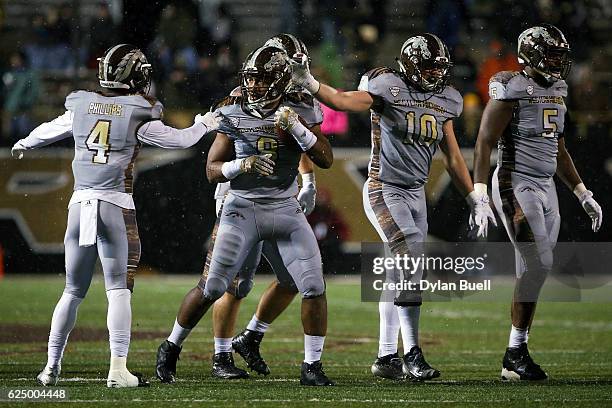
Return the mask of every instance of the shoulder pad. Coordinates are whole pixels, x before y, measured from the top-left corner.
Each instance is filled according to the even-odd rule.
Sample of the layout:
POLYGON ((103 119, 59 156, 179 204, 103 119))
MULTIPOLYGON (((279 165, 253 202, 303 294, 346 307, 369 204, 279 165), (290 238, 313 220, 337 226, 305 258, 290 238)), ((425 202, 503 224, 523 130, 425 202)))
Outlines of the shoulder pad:
POLYGON ((78 98, 83 97, 81 96, 91 91, 81 90, 76 90, 67 95, 67 96, 65 100, 65 106, 66 110, 69 110, 74 111, 78 98))
POLYGON ((398 72, 388 67, 380 67, 371 70, 364 74, 361 79, 357 90, 366 91, 373 95, 380 96, 385 95, 385 91, 389 85, 384 83, 385 80, 382 76, 385 74, 391 74, 395 76, 399 76, 398 72))
POLYGON ((490 77, 489 84, 489 95, 491 99, 500 100, 512 100, 519 99, 521 96, 520 87, 516 84, 522 77, 518 71, 502 71, 490 77))
POLYGON ((494 82, 498 82, 504 85, 509 83, 510 79, 521 74, 517 71, 502 71, 495 74, 490 78, 489 83, 494 82))
POLYGON ((145 100, 151 104, 151 106, 154 106, 158 101, 155 97, 147 95, 142 95, 145 100))
POLYGON ((235 105, 236 104, 240 104, 242 100, 242 96, 227 96, 217 101, 211 106, 210 111, 213 112, 225 106, 235 105))
POLYGON ((371 70, 365 73, 364 75, 367 76, 370 80, 376 78, 376 77, 386 73, 397 73, 395 70, 389 67, 379 67, 371 70))
POLYGON ((463 110, 463 98, 460 92, 455 88, 449 85, 447 85, 443 91, 443 93, 446 97, 449 102, 449 106, 448 107, 450 111, 455 117, 459 117, 463 110))

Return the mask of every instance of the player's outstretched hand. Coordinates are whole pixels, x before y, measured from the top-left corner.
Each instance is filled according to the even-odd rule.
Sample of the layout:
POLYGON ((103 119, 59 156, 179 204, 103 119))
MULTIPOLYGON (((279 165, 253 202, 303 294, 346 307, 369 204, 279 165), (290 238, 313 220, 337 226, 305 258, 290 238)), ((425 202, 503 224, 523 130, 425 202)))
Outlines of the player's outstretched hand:
POLYGON ((581 204, 585 211, 592 220, 592 229, 595 233, 601 228, 603 215, 601 207, 593 198, 593 193, 589 190, 585 190, 587 191, 582 192, 579 198, 581 204))
POLYGON ((294 126, 299 122, 298 115, 292 108, 285 106, 281 106, 275 113, 275 125, 286 131, 291 132, 294 126))
POLYGON ((240 166, 242 173, 254 173, 259 174, 263 176, 268 176, 273 174, 274 170, 275 162, 271 159, 272 155, 270 154, 266 154, 262 155, 255 155, 248 157, 241 162, 240 166))
POLYGON ((302 53, 297 53, 289 60, 292 71, 292 82, 304 88, 312 94, 316 94, 319 90, 320 85, 318 81, 314 78, 310 72, 308 64, 308 57, 302 53))
POLYGON ((475 191, 472 191, 467 198, 471 211, 469 221, 470 230, 476 227, 478 228, 477 237, 487 237, 489 220, 494 226, 497 226, 497 222, 489 202, 489 196, 485 193, 479 193, 475 191))
POLYGON ((202 123, 207 129, 207 133, 212 131, 216 131, 219 127, 222 119, 222 115, 217 112, 208 112, 204 115, 198 114, 194 119, 194 123, 202 123))
POLYGON ((23 158, 23 154, 26 149, 20 142, 18 142, 12 147, 11 152, 11 154, 13 158, 17 159, 21 159, 23 158))
POLYGON ((316 197, 316 187, 314 183, 310 182, 303 182, 303 185, 298 194, 297 198, 300 205, 305 215, 308 216, 313 211, 315 207, 316 197))

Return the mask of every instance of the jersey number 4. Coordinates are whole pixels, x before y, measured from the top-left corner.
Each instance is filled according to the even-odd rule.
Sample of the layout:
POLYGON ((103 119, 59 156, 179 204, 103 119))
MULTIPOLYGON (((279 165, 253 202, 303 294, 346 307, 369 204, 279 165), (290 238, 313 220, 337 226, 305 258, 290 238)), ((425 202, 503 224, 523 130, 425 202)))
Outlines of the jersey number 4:
POLYGON ((89 150, 95 152, 92 158, 92 163, 107 164, 111 146, 109 140, 111 121, 109 120, 98 120, 92 129, 86 141, 86 145, 89 150))
POLYGON ((414 111, 409 111, 406 115, 407 124, 406 133, 402 143, 407 144, 414 145, 416 144, 429 146, 436 141, 438 137, 437 122, 435 116, 428 114, 421 115, 418 122, 418 130, 417 127, 416 115, 414 111))

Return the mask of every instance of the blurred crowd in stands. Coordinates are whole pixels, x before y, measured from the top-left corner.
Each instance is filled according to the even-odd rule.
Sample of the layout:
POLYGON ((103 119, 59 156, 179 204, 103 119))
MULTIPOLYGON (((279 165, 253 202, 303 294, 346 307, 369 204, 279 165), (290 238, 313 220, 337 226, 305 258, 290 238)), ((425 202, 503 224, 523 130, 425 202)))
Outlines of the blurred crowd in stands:
MULTIPOLYGON (((462 145, 473 145, 483 107, 487 100, 488 79, 497 71, 518 69, 515 48, 517 34, 524 28, 543 21, 555 24, 563 30, 572 45, 574 66, 570 80, 573 96, 569 100, 571 108, 583 111, 606 111, 610 101, 611 28, 609 24, 596 24, 612 19, 612 4, 604 0, 495 0, 342 0, 331 2, 323 0, 286 0, 278 2, 276 31, 294 33, 305 41, 311 52, 313 70, 322 80, 340 88, 355 88, 361 74, 381 64, 395 66, 393 59, 399 52, 403 38, 422 30, 438 34, 449 46, 454 63, 453 83, 464 95, 464 114, 457 125, 462 145)), ((61 91, 69 91, 72 86, 95 85, 96 60, 112 44, 136 38, 154 66, 153 93, 163 101, 168 110, 205 110, 237 84, 237 71, 248 50, 237 40, 243 16, 236 18, 237 7, 244 7, 245 3, 214 0, 160 1, 138 14, 124 0, 119 17, 110 9, 118 0, 94 3, 86 25, 75 2, 59 3, 39 0, 41 7, 32 7, 27 27, 18 33, 18 41, 0 53, 1 101, 3 107, 1 145, 9 145, 29 132, 40 121, 32 114, 33 108, 50 100, 47 83, 63 79, 67 84, 61 91), (148 35, 139 36, 141 27, 151 25, 148 35)), ((368 133, 354 129, 368 129, 368 115, 347 116, 328 111, 324 130, 335 137, 338 146, 368 146, 368 133)), ((7 22, 5 17, 0 34, 7 34, 7 22)), ((65 95, 53 99, 57 105, 65 95)), ((0 7, 7 5, 0 0, 0 7)))

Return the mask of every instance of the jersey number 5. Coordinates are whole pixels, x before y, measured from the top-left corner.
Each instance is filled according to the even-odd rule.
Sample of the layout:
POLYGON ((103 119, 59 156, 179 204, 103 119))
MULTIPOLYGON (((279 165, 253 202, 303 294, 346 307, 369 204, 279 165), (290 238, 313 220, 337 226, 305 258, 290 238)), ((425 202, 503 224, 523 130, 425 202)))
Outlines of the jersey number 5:
POLYGON ((95 153, 92 158, 92 163, 107 164, 111 146, 109 142, 109 138, 111 122, 110 120, 98 120, 92 129, 86 141, 86 145, 88 150, 96 152, 95 153))
POLYGON ((437 122, 435 116, 428 114, 421 115, 419 119, 419 129, 416 128, 416 116, 414 110, 406 113, 407 124, 406 133, 403 143, 413 145, 417 144, 429 146, 436 141, 438 137, 437 122))
POLYGON ((551 118, 556 118, 558 115, 558 109, 543 109, 543 127, 544 131, 541 136, 550 138, 555 136, 555 132, 557 132, 557 123, 551 121, 551 118))

